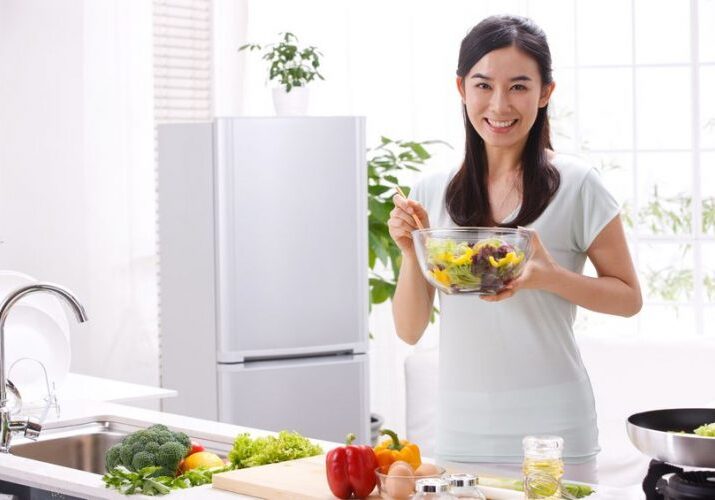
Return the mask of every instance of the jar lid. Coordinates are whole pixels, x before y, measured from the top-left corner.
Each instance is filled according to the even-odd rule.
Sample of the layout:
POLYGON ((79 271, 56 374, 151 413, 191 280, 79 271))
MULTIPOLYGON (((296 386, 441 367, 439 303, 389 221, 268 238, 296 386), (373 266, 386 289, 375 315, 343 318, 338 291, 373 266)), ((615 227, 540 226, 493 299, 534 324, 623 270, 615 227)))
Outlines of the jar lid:
POLYGON ((528 436, 524 437, 522 443, 524 451, 548 452, 557 451, 562 451, 564 443, 563 437, 551 435, 546 435, 542 436, 528 436))
POLYGON ((446 479, 438 478, 427 478, 423 479, 416 480, 416 490, 419 494, 421 492, 428 493, 443 493, 449 491, 449 483, 446 479))
POLYGON ((472 474, 462 473, 452 474, 446 477, 452 487, 467 487, 476 486, 477 482, 476 476, 472 474))

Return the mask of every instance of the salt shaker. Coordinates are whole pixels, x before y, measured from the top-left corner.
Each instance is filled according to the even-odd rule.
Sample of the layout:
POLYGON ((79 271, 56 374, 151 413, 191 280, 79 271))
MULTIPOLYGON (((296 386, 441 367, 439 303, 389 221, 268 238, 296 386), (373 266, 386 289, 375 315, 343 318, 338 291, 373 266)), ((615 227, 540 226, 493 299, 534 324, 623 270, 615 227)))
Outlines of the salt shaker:
POLYGON ((485 496, 479 489, 477 485, 477 478, 474 474, 461 473, 453 474, 445 477, 450 483, 450 491, 457 499, 473 499, 486 500, 485 496))
POLYGON ((412 500, 433 500, 437 499, 442 500, 456 500, 457 498, 449 492, 450 488, 450 484, 446 479, 440 478, 425 478, 417 480, 416 485, 416 493, 412 498, 412 500))

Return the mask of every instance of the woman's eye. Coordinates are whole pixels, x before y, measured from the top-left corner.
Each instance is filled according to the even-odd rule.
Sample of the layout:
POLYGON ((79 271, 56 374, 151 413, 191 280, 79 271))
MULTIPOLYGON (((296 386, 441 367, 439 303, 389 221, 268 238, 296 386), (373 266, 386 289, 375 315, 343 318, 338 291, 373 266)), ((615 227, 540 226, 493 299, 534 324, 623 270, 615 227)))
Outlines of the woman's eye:
POLYGON ((485 89, 485 90, 490 88, 488 84, 483 82, 481 82, 476 84, 476 87, 480 89, 485 89))
POLYGON ((512 87, 513 90, 521 91, 526 90, 528 89, 523 85, 519 84, 517 84, 512 87))

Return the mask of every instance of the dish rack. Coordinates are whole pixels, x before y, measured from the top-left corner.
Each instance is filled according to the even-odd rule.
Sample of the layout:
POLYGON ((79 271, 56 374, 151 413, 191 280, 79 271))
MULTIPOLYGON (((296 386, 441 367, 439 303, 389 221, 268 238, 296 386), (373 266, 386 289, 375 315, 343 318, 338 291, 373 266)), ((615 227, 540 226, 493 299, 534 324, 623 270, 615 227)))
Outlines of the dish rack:
POLYGON ((59 418, 60 414, 60 407, 56 389, 55 382, 50 380, 46 368, 42 362, 34 358, 24 357, 26 358, 18 358, 10 367, 8 373, 8 385, 9 393, 15 398, 12 413, 18 412, 22 410, 24 415, 37 418, 40 422, 44 422, 50 411, 54 411, 56 417, 59 418), (43 398, 24 402, 19 391, 9 379, 13 369, 17 364, 23 362, 35 362, 42 371, 42 375, 45 383, 45 393, 43 398))

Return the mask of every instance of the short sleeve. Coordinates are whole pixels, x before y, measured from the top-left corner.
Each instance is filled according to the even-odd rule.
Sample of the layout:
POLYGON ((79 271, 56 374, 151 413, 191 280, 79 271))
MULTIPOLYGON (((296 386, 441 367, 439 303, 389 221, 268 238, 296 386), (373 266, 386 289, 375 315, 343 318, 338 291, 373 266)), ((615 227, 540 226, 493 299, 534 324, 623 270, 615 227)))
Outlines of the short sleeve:
POLYGON ((573 221, 573 236, 576 248, 582 252, 586 252, 603 228, 620 213, 620 205, 605 186, 596 168, 591 168, 587 173, 580 187, 577 200, 577 209, 573 221))
POLYGON ((421 176, 415 183, 412 187, 409 193, 408 198, 416 201, 423 205, 425 204, 425 186, 424 188, 425 181, 425 177, 421 176))

